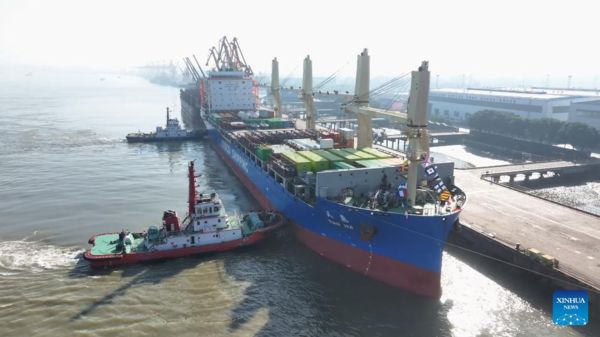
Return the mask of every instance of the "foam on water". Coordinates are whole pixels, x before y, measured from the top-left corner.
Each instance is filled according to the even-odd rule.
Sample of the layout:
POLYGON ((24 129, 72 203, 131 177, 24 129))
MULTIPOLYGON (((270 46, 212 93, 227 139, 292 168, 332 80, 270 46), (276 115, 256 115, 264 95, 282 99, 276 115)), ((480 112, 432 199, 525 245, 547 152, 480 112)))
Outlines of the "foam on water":
MULTIPOLYGON (((82 249, 73 248, 65 248, 32 241, 8 241, 4 242, 0 242, 0 267, 6 270, 13 271, 26 271, 39 272, 51 269, 58 269, 64 267, 76 265, 81 258, 82 249)), ((9 276, 15 273, 2 273, 3 276, 9 276)))

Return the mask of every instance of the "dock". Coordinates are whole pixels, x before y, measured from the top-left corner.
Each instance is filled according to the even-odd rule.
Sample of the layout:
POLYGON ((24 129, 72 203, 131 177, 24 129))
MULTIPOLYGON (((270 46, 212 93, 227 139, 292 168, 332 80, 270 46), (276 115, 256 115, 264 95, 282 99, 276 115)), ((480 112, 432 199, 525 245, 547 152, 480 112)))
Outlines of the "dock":
POLYGON ((513 182, 516 176, 521 175, 527 180, 534 174, 539 174, 541 178, 544 174, 552 173, 556 175, 581 174, 600 169, 600 160, 592 159, 577 161, 557 161, 537 163, 529 163, 523 164, 498 166, 491 168, 480 168, 471 170, 472 173, 479 174, 484 178, 498 182, 501 176, 505 176, 509 177, 510 181, 513 182))
MULTIPOLYGON (((598 315, 600 311, 600 227, 600 217, 595 216, 502 186, 494 182, 482 179, 482 175, 489 174, 490 169, 478 169, 455 170, 455 182, 468 196, 468 201, 460 216, 461 230, 458 236, 467 241, 477 250, 492 253, 503 260, 548 276, 555 280, 554 284, 566 289, 583 289, 588 290, 591 305, 590 314, 598 315), (537 250, 539 254, 530 255, 530 249, 537 250)), ((497 172, 514 172, 514 170, 506 170, 508 166, 496 168, 497 172)), ((564 163, 554 163, 552 167, 573 167, 564 163)), ((533 170, 535 165, 540 169, 543 164, 531 164, 527 167, 533 170)))

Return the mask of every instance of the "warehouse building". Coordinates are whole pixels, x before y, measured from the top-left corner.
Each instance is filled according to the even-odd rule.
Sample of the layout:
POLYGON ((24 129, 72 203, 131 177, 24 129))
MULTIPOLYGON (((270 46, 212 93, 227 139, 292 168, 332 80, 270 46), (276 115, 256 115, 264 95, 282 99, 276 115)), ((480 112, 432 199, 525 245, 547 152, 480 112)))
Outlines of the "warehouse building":
POLYGON ((438 116, 454 120, 466 120, 470 114, 483 110, 493 110, 510 112, 528 119, 553 118, 565 121, 568 120, 571 103, 593 100, 592 94, 579 94, 574 92, 564 93, 551 93, 546 90, 520 90, 508 88, 479 89, 474 88, 466 89, 443 89, 431 90, 429 98, 429 116, 438 116))
POLYGON ((582 122, 594 127, 600 131, 600 100, 596 100, 592 101, 589 101, 574 103, 570 106, 568 118, 568 122, 582 122))

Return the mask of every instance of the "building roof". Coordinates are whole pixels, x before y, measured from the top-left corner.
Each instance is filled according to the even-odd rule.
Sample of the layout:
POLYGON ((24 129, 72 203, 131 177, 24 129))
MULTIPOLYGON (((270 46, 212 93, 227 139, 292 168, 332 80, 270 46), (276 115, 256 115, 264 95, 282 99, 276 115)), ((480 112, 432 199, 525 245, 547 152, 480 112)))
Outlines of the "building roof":
POLYGON ((464 89, 437 89, 431 90, 431 95, 440 94, 453 95, 450 97, 469 98, 469 96, 480 97, 508 98, 521 99, 528 99, 545 101, 569 99, 591 97, 590 92, 579 92, 583 95, 575 95, 573 91, 569 94, 557 93, 551 93, 546 91, 518 88, 468 88, 464 89))
POLYGON ((569 88, 555 88, 535 87, 530 88, 498 88, 504 90, 516 90, 524 92, 538 92, 548 94, 566 96, 571 96, 594 97, 600 97, 600 90, 589 89, 569 88))
POLYGON ((592 105, 600 105, 600 100, 595 100, 591 101, 587 101, 575 103, 572 104, 592 105))
POLYGON ((460 98, 468 98, 466 96, 476 96, 481 97, 481 96, 505 98, 527 99, 546 100, 573 98, 572 96, 568 97, 564 95, 555 94, 551 94, 536 92, 514 91, 499 88, 481 89, 469 88, 467 89, 439 89, 431 90, 431 94, 446 94, 464 96, 460 98))

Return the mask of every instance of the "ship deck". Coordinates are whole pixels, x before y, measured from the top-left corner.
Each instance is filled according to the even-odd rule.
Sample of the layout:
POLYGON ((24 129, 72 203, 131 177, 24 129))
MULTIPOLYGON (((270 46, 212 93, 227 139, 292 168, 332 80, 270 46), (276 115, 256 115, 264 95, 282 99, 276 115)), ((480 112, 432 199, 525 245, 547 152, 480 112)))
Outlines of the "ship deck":
MULTIPOLYGON (((106 255, 119 254, 122 252, 116 249, 119 238, 119 234, 104 234, 96 237, 94 244, 90 252, 92 256, 93 255, 106 255)), ((130 253, 134 251, 133 249, 135 248, 135 252, 142 252, 147 250, 143 244, 144 238, 135 238, 132 245, 126 245, 126 253, 130 253)))
POLYGON ((455 170, 456 183, 468 196, 468 202, 460 217, 462 222, 493 239, 508 243, 513 246, 519 243, 522 250, 533 248, 558 260, 559 264, 558 270, 577 277, 577 278, 595 286, 600 286, 600 218, 530 195, 513 190, 481 179, 479 170, 455 170))

